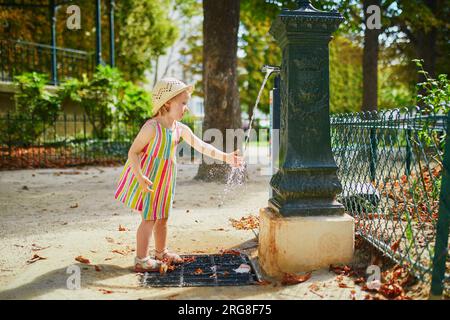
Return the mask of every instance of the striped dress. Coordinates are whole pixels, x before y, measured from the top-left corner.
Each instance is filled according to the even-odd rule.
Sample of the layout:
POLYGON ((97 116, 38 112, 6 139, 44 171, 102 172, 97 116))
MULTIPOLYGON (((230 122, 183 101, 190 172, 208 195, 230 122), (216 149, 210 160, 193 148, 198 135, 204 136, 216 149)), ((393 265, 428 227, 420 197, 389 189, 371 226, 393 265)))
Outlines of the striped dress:
POLYGON ((152 192, 143 193, 141 188, 134 174, 129 159, 125 164, 120 176, 114 197, 130 208, 140 211, 144 220, 154 220, 168 218, 172 205, 176 184, 176 176, 177 172, 176 161, 176 147, 179 142, 181 133, 181 128, 177 120, 173 131, 160 125, 158 121, 154 120, 148 120, 156 123, 156 135, 144 148, 140 156, 140 164, 142 172, 154 183, 150 188, 154 191, 152 192))

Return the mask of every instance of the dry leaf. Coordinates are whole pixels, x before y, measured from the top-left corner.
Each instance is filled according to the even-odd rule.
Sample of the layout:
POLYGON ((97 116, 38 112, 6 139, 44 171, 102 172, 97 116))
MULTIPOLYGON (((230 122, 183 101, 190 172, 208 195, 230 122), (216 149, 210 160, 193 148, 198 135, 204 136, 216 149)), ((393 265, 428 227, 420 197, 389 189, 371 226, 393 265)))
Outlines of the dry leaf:
POLYGON ((94 266, 95 270, 95 271, 99 272, 103 270, 102 269, 100 266, 96 265, 94 266))
POLYGON ((200 268, 199 268, 195 270, 193 274, 198 275, 203 274, 203 270, 200 268))
POLYGON ((245 217, 243 217, 239 220, 233 219, 229 219, 232 224, 233 227, 239 230, 247 230, 258 229, 259 227, 259 218, 255 216, 251 215, 245 217))
POLYGON ((78 203, 74 203, 76 204, 70 206, 70 208, 77 208, 78 207, 78 203))
POLYGON ((194 262, 196 260, 195 257, 191 256, 192 257, 184 257, 183 259, 183 263, 187 263, 194 262))
POLYGON ((166 263, 162 263, 160 266, 159 271, 160 274, 164 274, 166 273, 168 269, 168 265, 166 263))
POLYGON ((129 253, 123 250, 115 249, 110 252, 114 253, 117 253, 122 255, 126 255, 129 253))
POLYGON ((90 260, 86 258, 85 258, 82 256, 78 256, 74 259, 77 261, 84 264, 90 264, 90 260))
POLYGON ((129 230, 120 224, 119 225, 118 231, 129 231, 129 230))
POLYGON ((401 239, 398 239, 396 242, 391 245, 391 247, 390 247, 393 252, 396 252, 400 244, 401 239))
POLYGON ((27 261, 27 264, 30 264, 35 262, 39 260, 44 260, 48 258, 44 257, 43 257, 36 254, 35 253, 31 259, 27 261))
POLYGON ((222 255, 229 254, 234 255, 238 255, 238 256, 242 254, 240 252, 236 250, 231 250, 231 249, 229 250, 221 250, 220 253, 222 255))
POLYGON ((356 284, 364 283, 365 281, 364 277, 361 277, 354 280, 355 285, 356 284))
POLYGON ((104 289, 99 289, 99 291, 100 291, 104 294, 109 294, 113 293, 113 291, 104 289))
POLYGON ((384 296, 391 299, 395 298, 401 295, 403 295, 403 289, 399 284, 395 283, 388 283, 384 284, 380 287, 379 292, 384 296))
POLYGON ((301 283, 306 281, 311 278, 312 273, 310 272, 303 275, 298 275, 290 273, 285 273, 284 275, 281 283, 284 285, 291 285, 301 283))

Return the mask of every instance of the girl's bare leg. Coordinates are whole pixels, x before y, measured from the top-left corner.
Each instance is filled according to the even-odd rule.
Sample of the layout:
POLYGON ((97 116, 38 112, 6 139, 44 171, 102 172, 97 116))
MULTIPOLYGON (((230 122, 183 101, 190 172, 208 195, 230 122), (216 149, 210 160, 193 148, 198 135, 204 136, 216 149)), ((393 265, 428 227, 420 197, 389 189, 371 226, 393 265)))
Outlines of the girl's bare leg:
POLYGON ((178 254, 167 252, 163 254, 163 250, 166 249, 167 237, 167 223, 168 219, 160 219, 162 220, 157 220, 155 223, 155 248, 157 252, 156 253, 159 260, 163 257, 165 257, 172 261, 176 263, 181 263, 183 260, 178 254))
POLYGON ((148 254, 150 238, 151 238, 153 227, 155 223, 155 221, 151 220, 142 220, 137 230, 137 244, 136 253, 137 257, 141 259, 145 258, 148 254))
POLYGON ((166 248, 167 236, 167 223, 168 219, 157 219, 155 223, 155 247, 156 251, 160 252, 164 250, 166 248))

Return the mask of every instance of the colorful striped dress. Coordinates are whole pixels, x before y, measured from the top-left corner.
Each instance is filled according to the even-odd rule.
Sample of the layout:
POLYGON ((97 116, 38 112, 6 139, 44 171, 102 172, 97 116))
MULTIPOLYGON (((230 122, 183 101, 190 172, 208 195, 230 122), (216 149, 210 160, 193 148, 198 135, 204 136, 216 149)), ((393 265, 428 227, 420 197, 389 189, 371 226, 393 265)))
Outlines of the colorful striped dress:
POLYGON ((173 130, 161 126, 158 121, 150 119, 156 123, 156 135, 144 148, 140 156, 140 164, 142 172, 154 183, 150 188, 154 191, 152 192, 143 193, 141 188, 134 174, 129 159, 125 164, 120 177, 114 197, 130 208, 140 211, 144 220, 154 220, 168 218, 172 205, 174 193, 175 193, 177 168, 176 165, 176 147, 179 142, 181 134, 181 127, 177 121, 173 130))

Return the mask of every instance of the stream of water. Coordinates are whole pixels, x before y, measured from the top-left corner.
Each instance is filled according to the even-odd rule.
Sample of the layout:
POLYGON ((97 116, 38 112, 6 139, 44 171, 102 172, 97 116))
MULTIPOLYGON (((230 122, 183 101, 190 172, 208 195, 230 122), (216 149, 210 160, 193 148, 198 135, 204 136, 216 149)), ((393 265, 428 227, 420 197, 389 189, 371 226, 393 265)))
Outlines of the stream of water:
POLYGON ((226 185, 222 194, 220 198, 220 202, 219 206, 222 206, 229 192, 239 186, 241 186, 244 184, 247 172, 247 164, 245 160, 246 155, 249 143, 253 120, 255 116, 255 112, 260 101, 263 90, 269 77, 273 70, 269 68, 270 69, 266 69, 266 73, 258 94, 256 101, 253 107, 253 111, 250 120, 247 133, 246 134, 244 142, 244 149, 242 153, 242 157, 244 158, 244 164, 240 167, 232 167, 227 179, 226 185))

